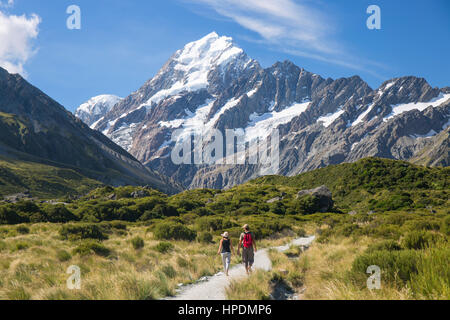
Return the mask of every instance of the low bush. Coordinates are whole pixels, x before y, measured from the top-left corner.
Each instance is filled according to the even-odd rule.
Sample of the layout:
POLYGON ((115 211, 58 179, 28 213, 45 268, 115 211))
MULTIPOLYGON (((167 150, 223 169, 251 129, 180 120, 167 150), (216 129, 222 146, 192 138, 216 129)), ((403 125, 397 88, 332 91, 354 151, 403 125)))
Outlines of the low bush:
POLYGON ((70 253, 65 250, 58 250, 56 254, 57 257, 60 262, 65 262, 71 260, 72 257, 70 253))
POLYGON ((229 219, 228 219, 221 217, 200 217, 196 222, 196 229, 200 231, 213 231, 224 230, 230 228, 234 226, 229 219))
POLYGON ((174 249, 174 245, 168 242, 161 242, 157 245, 156 245, 154 249, 159 252, 164 254, 169 252, 173 250, 174 249))
POLYGON ((213 239, 213 237, 211 233, 209 232, 202 232, 197 235, 197 241, 201 243, 211 243, 213 239))
POLYGON ((73 254, 77 254, 83 256, 94 254, 99 255, 97 256, 107 257, 111 254, 111 250, 102 244, 96 241, 92 240, 88 240, 81 243, 78 247, 73 250, 73 254))
POLYGON ((450 236, 450 216, 447 216, 443 221, 441 225, 441 232, 446 235, 449 236, 450 236))
POLYGON ((18 215, 14 210, 7 207, 0 207, 0 224, 5 225, 12 225, 27 222, 24 218, 18 215))
POLYGON ((28 249, 30 246, 31 245, 27 242, 23 241, 18 241, 20 242, 15 243, 14 248, 15 251, 20 251, 28 249))
POLYGON ((334 233, 333 229, 327 228, 329 229, 321 229, 317 230, 317 232, 319 235, 318 239, 317 237, 317 242, 322 243, 327 243, 334 234, 334 233))
POLYGON ((104 232, 100 226, 96 224, 77 224, 75 225, 67 225, 63 226, 60 230, 60 234, 64 239, 69 240, 95 239, 96 240, 105 240, 109 238, 104 232))
POLYGON ((296 200, 294 204, 294 210, 295 210, 297 214, 304 214, 304 215, 316 213, 320 211, 320 198, 309 195, 306 195, 296 200))
POLYGON ((58 205, 50 205, 44 208, 44 210, 46 214, 48 222, 55 223, 65 223, 73 221, 79 221, 79 218, 72 213, 72 212, 67 209, 65 205, 60 204, 58 205))
POLYGON ((156 225, 154 231, 154 235, 156 239, 163 240, 183 240, 190 241, 195 240, 196 236, 197 236, 196 232, 192 230, 180 223, 174 222, 163 222, 156 225))
POLYGON ((338 235, 341 235, 346 237, 350 237, 352 234, 360 229, 358 225, 354 224, 346 224, 338 228, 337 229, 335 233, 338 235))
POLYGON ((24 226, 18 226, 16 229, 16 231, 20 234, 28 234, 30 233, 30 229, 28 227, 24 226))
POLYGON ((398 242, 393 240, 387 240, 376 244, 370 245, 366 251, 368 253, 376 251, 398 251, 402 250, 402 248, 398 242))
POLYGON ((188 268, 190 264, 189 263, 187 260, 182 257, 177 257, 177 262, 176 260, 177 265, 181 268, 188 268))
POLYGON ((384 251, 379 251, 367 252, 360 255, 354 260, 352 267, 352 271, 360 277, 368 278, 366 272, 368 267, 374 265, 380 267, 383 281, 387 281, 393 283, 397 283, 402 285, 408 282, 413 274, 417 274, 418 270, 418 263, 421 256, 421 252, 412 250, 390 251, 382 250, 384 251))
POLYGON ((131 243, 134 249, 137 250, 144 248, 145 244, 144 240, 140 237, 138 236, 131 239, 131 243))
POLYGON ((450 247, 447 245, 440 245, 442 246, 435 247, 425 251, 418 262, 418 273, 411 276, 410 286, 414 294, 415 298, 420 299, 436 300, 437 299, 444 299, 448 301, 450 298, 450 272, 449 268, 450 264, 450 247))
POLYGON ((161 268, 161 271, 170 279, 171 279, 175 278, 177 274, 174 268, 170 265, 166 265, 161 268))
POLYGON ((420 250, 424 249, 431 245, 437 241, 437 238, 433 233, 425 231, 413 231, 408 233, 407 233, 405 237, 402 239, 402 243, 403 247, 408 248, 406 249, 420 250))

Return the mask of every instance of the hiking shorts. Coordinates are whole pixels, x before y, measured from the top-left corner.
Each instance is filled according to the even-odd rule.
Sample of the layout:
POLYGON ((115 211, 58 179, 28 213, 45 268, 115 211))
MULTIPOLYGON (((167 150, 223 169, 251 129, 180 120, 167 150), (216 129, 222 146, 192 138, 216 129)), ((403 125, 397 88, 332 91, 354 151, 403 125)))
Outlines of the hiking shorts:
POLYGON ((253 265, 254 261, 254 251, 253 247, 249 248, 243 248, 242 257, 243 263, 244 263, 246 267, 251 266, 253 265))

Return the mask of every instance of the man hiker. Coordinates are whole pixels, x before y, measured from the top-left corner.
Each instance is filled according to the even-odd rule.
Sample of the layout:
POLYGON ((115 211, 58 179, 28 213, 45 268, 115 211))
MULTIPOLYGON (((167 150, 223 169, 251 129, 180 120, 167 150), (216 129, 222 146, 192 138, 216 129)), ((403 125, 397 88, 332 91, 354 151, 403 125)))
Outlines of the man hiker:
POLYGON ((238 249, 238 255, 240 254, 240 250, 242 247, 242 259, 248 276, 252 271, 252 267, 254 263, 254 257, 257 250, 254 234, 250 232, 250 228, 247 223, 243 228, 245 232, 241 234, 238 249))

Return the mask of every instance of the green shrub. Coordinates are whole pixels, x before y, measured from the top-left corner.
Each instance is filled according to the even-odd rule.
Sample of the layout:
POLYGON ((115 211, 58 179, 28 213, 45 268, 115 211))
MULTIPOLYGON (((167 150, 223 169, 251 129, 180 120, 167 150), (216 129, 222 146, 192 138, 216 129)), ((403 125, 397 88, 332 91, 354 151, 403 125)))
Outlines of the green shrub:
POLYGON ((319 236, 317 239, 317 242, 322 243, 327 243, 334 234, 334 233, 333 229, 327 228, 329 229, 320 229, 318 230, 319 236))
POLYGON ((105 240, 109 238, 104 232, 100 226, 96 224, 77 224, 75 225, 67 225, 63 226, 60 230, 60 234, 64 239, 69 240, 94 239, 99 240, 105 240))
POLYGON ((184 214, 180 217, 183 223, 189 225, 194 224, 194 222, 200 217, 196 214, 192 213, 186 213, 188 214, 184 214))
POLYGON ((111 227, 112 228, 118 230, 123 230, 123 231, 127 230, 127 226, 126 223, 125 223, 121 221, 112 221, 108 223, 111 227))
POLYGON ((30 246, 30 244, 28 242, 20 241, 15 244, 14 248, 16 251, 20 251, 28 249, 30 246))
POLYGON ((170 265, 165 265, 167 266, 163 266, 161 270, 167 277, 171 279, 175 278, 177 274, 176 273, 175 269, 170 265))
POLYGON ((441 227, 441 232, 446 235, 449 236, 450 236, 450 216, 447 216, 443 221, 441 227))
POLYGON ((6 249, 7 247, 7 245, 5 241, 1 240, 0 241, 0 252, 6 249))
POLYGON ((190 264, 189 263, 187 260, 181 257, 177 257, 177 261, 176 261, 178 266, 181 268, 188 268, 190 264))
POLYGON ((65 223, 73 221, 77 221, 80 219, 72 213, 72 212, 67 209, 65 205, 60 204, 58 205, 50 205, 48 206, 44 209, 47 217, 48 222, 55 223, 65 223))
POLYGON ((412 207, 411 206, 413 203, 410 193, 403 192, 401 193, 389 194, 386 198, 379 200, 375 200, 371 202, 369 208, 370 210, 389 211, 393 211, 399 209, 412 207))
POLYGON ((78 254, 82 256, 90 255, 91 254, 95 254, 99 256, 106 257, 110 255, 111 254, 111 250, 100 243, 96 241, 92 240, 88 240, 83 242, 76 248, 73 251, 74 254, 78 254))
POLYGON ((145 244, 144 240, 140 237, 138 236, 132 239, 131 240, 132 245, 135 250, 138 250, 144 248, 145 244))
POLYGON ((174 222, 163 222, 156 225, 154 231, 154 235, 156 239, 165 240, 183 240, 190 241, 195 240, 196 236, 196 232, 192 230, 180 223, 174 222))
POLYGON ((405 237, 403 238, 402 243, 403 247, 408 248, 406 249, 420 250, 424 249, 436 242, 436 238, 431 232, 421 231, 414 231, 407 233, 405 237))
POLYGON ((170 217, 177 216, 179 215, 178 211, 175 207, 165 204, 157 204, 152 210, 148 210, 144 212, 144 214, 138 219, 141 221, 147 221, 155 219, 160 219, 166 217, 170 217))
POLYGON ((0 207, 0 224, 7 225, 12 225, 27 222, 26 219, 20 216, 12 209, 8 207, 0 207))
POLYGON ((439 231, 441 226, 440 222, 435 221, 419 220, 412 220, 406 222, 405 225, 406 228, 411 231, 417 231, 422 230, 431 231, 429 230, 439 231))
POLYGON ((393 283, 404 284, 411 279, 411 275, 418 273, 418 262, 421 257, 421 252, 412 250, 392 251, 383 251, 379 251, 367 252, 360 255, 353 261, 352 271, 362 279, 362 277, 367 278, 366 272, 368 267, 374 265, 380 267, 382 274, 382 280, 393 283))
POLYGON ((213 237, 211 233, 209 232, 202 232, 197 235, 197 241, 203 243, 211 243, 213 239, 213 237))
POLYGON ((30 233, 30 229, 28 227, 24 226, 18 226, 16 229, 16 231, 20 234, 28 234, 30 233))
POLYGON ((337 229, 335 233, 338 235, 341 235, 345 237, 350 237, 355 231, 359 230, 359 226, 355 224, 345 224, 337 229))
POLYGON ((59 261, 61 262, 65 262, 71 260, 72 256, 71 257, 70 253, 65 250, 58 250, 56 254, 59 261))
POLYGON ((160 242, 157 246, 156 244, 155 250, 159 252, 164 254, 169 252, 173 250, 174 249, 174 245, 168 242, 160 242))
POLYGON ((396 225, 382 224, 380 224, 376 222, 374 222, 365 227, 361 230, 360 234, 364 234, 369 236, 373 236, 379 238, 388 239, 392 239, 396 240, 400 238, 401 234, 400 227, 396 225))
POLYGON ((380 251, 397 251, 402 250, 402 248, 398 243, 397 241, 391 240, 387 240, 379 243, 375 244, 369 246, 366 252, 371 253, 369 252, 380 251))
POLYGON ((304 215, 316 213, 320 211, 320 198, 309 195, 305 195, 296 200, 294 204, 294 210, 299 214, 304 214, 304 215))
POLYGON ((307 235, 306 229, 305 231, 302 227, 301 229, 296 230, 296 233, 297 237, 306 237, 307 235))
POLYGON ((233 225, 229 219, 227 219, 220 217, 200 217, 196 222, 196 229, 200 231, 213 231, 224 230, 233 227, 233 225))
POLYGON ((447 244, 441 246, 435 247, 425 251, 419 260, 418 265, 418 273, 411 276, 410 286, 416 299, 423 299, 434 300, 441 299, 450 300, 450 248, 447 244))
POLYGON ((210 216, 214 214, 213 212, 204 207, 200 207, 193 210, 192 213, 202 217, 206 216, 210 216))

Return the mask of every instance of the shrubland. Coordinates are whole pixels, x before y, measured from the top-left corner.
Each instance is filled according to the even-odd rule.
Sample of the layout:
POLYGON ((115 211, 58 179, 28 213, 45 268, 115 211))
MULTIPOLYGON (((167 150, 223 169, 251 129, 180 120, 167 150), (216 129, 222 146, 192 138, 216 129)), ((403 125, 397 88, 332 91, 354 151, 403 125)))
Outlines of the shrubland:
MULTIPOLYGON (((276 286, 288 287, 305 299, 449 299, 449 249, 448 240, 450 227, 449 202, 449 169, 418 167, 405 162, 379 159, 365 159, 355 163, 328 167, 292 177, 266 176, 228 190, 191 190, 172 196, 144 187, 99 187, 77 198, 69 194, 52 202, 24 201, 13 203, 0 203, 0 299, 156 299, 175 294, 179 283, 193 283, 201 277, 214 274, 221 269, 221 261, 216 251, 222 231, 228 231, 235 240, 242 231, 242 224, 250 224, 257 239, 265 247, 287 243, 294 237, 315 234, 318 239, 306 253, 294 247, 285 253, 269 252, 275 269, 270 272, 259 272, 245 281, 233 283, 227 291, 228 297, 234 299, 242 297, 261 299, 270 298, 276 286), (326 213, 318 213, 317 199, 310 196, 297 197, 298 191, 315 188, 324 184, 332 191, 335 207, 326 213), (73 291, 66 289, 67 269, 72 264, 82 268, 83 290, 73 291), (367 290, 367 268, 377 264, 382 270, 382 290, 367 290)), ((241 261, 234 256, 233 263, 241 261)))

